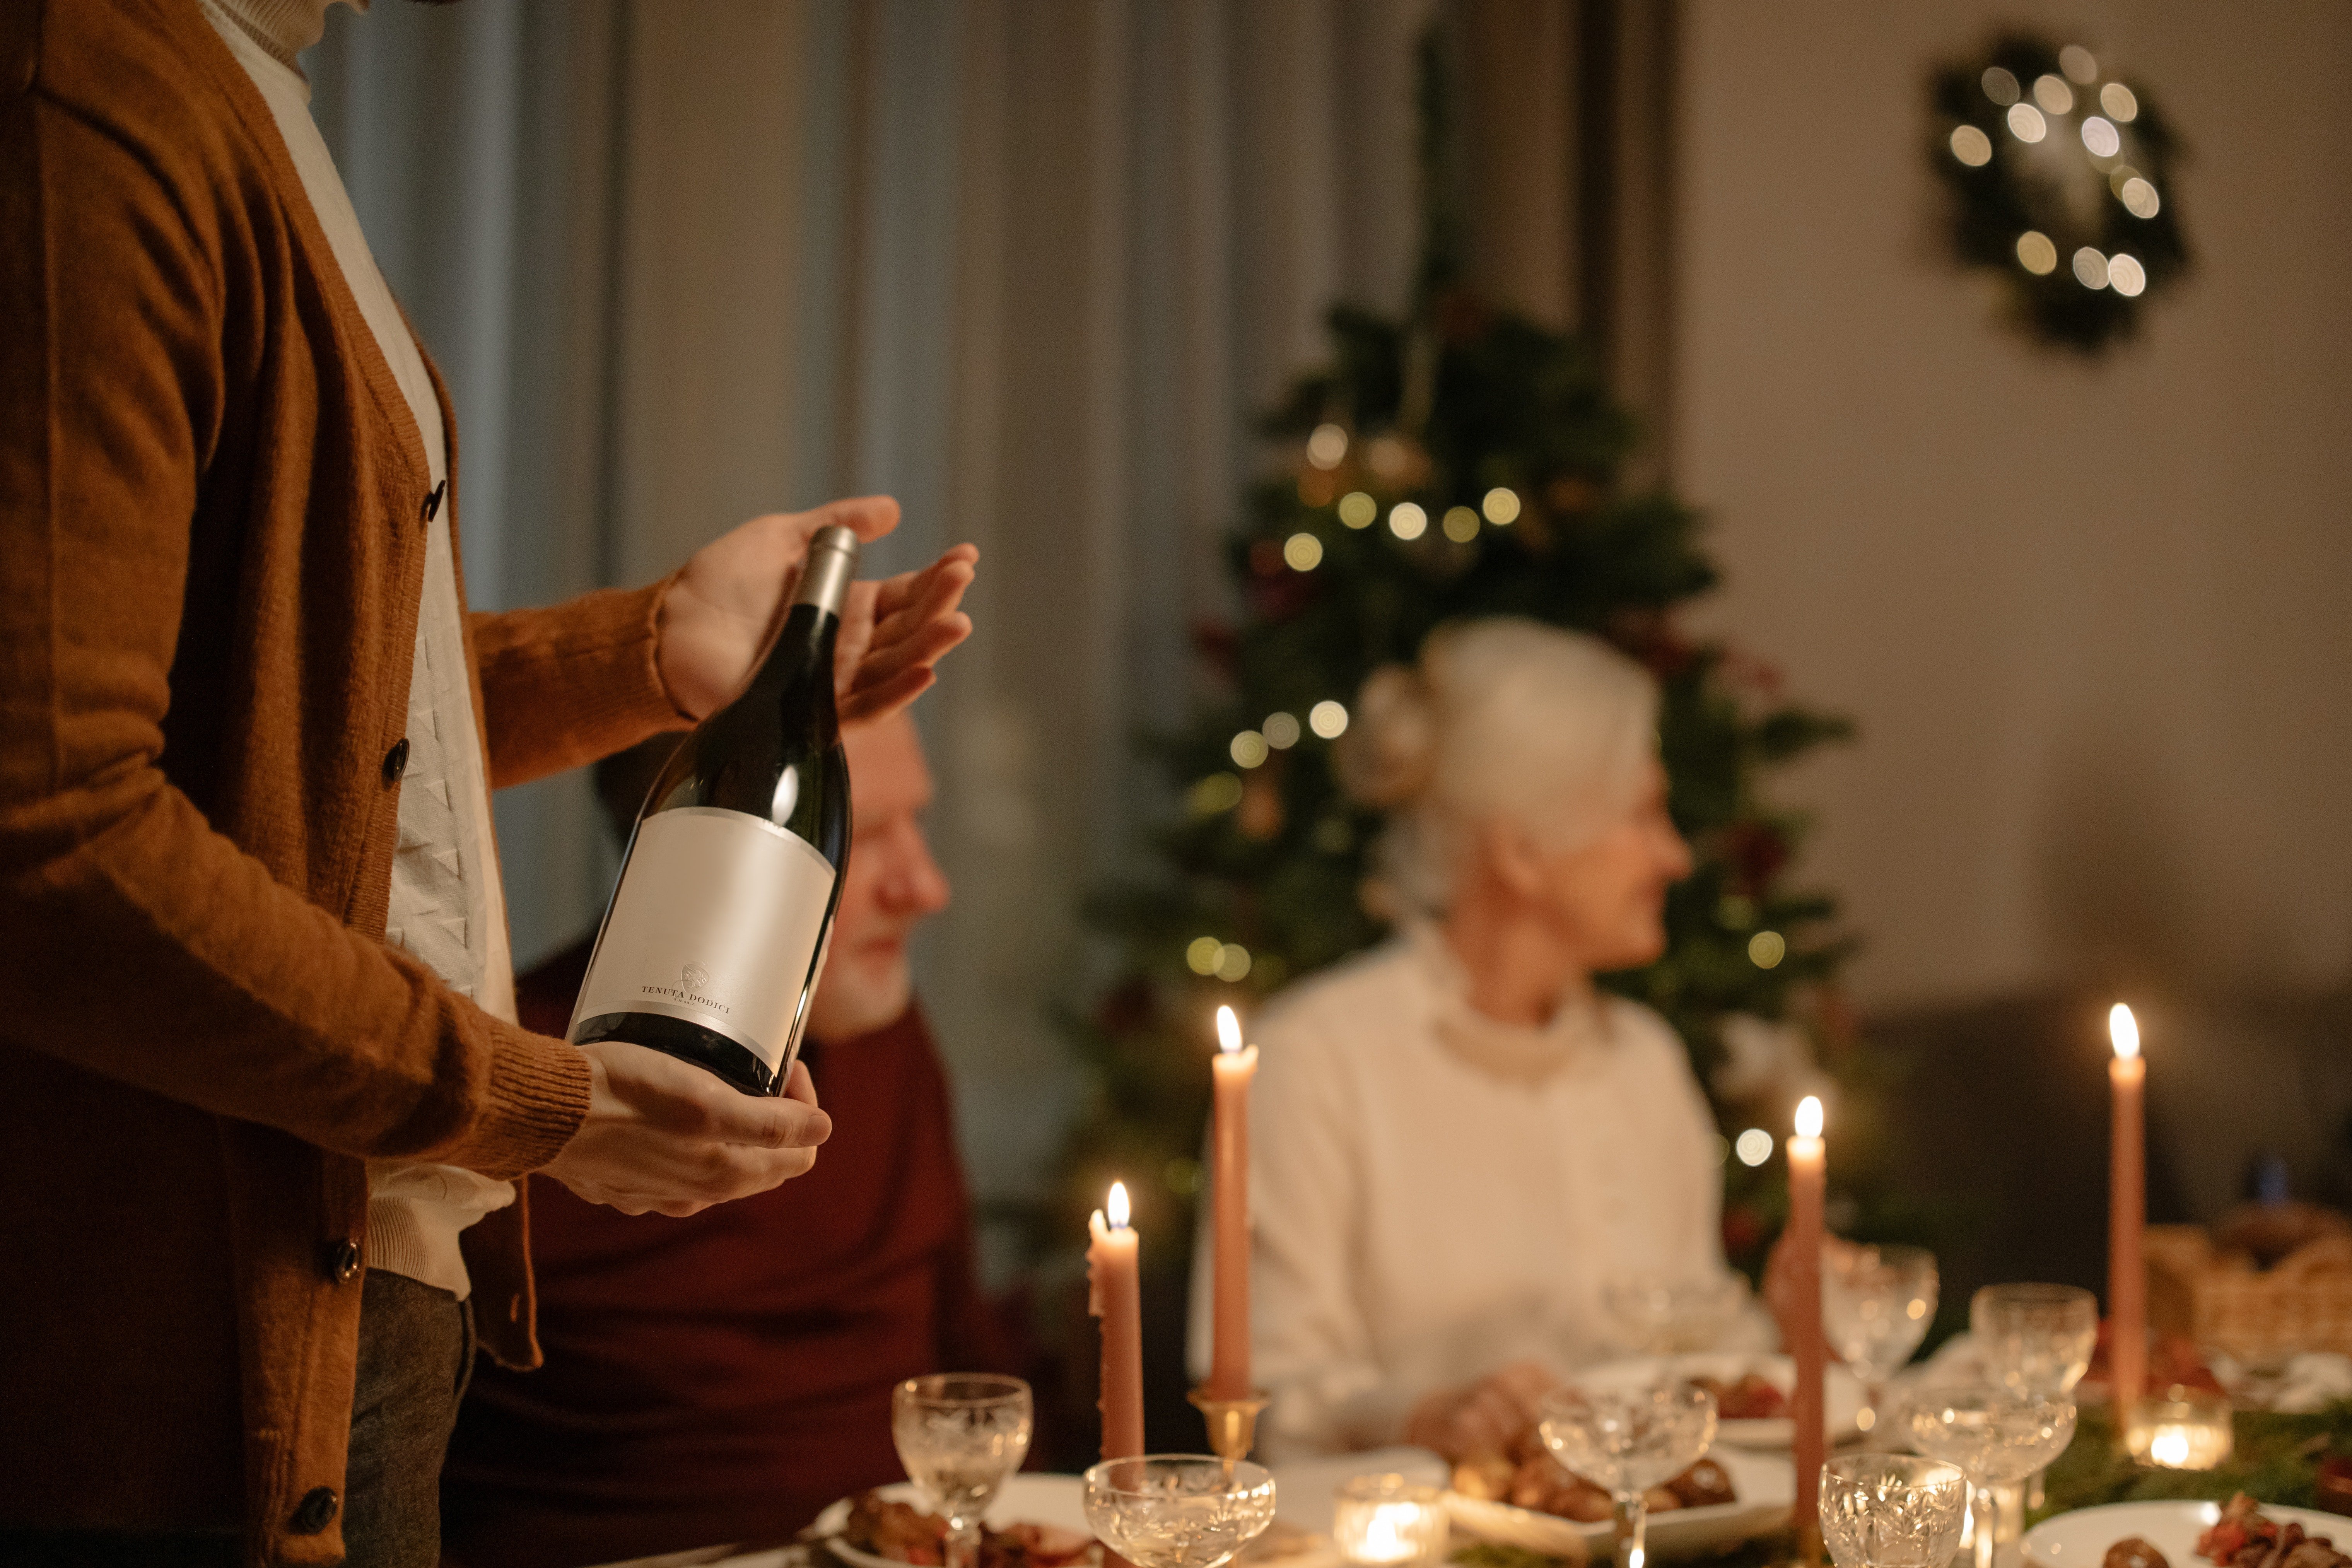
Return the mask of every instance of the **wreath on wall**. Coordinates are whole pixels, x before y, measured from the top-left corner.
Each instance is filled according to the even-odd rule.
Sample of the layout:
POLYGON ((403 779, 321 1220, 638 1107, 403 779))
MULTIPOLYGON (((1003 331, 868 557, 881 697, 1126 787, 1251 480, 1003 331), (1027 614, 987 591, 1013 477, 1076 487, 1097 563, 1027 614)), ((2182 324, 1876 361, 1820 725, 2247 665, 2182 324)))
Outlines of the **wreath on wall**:
POLYGON ((2171 179, 2181 144, 2142 86, 2106 71, 2088 48, 2011 32, 1977 58, 1938 68, 1931 81, 1932 165, 1953 197, 1950 229, 1955 254, 1963 264, 1996 272, 2019 325, 2043 342, 2091 354, 2135 334, 2148 302, 2183 277, 2189 267, 2171 179))

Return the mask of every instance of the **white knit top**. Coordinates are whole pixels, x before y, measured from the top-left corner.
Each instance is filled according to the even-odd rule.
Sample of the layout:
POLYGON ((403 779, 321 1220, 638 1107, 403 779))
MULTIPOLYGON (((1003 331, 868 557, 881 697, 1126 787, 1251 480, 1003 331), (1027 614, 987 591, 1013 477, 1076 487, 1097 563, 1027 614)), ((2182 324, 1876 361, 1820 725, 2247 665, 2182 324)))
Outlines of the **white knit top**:
MULTIPOLYGON (((454 989, 509 1022, 515 1018, 513 980, 502 893, 493 847, 488 792, 464 652, 449 507, 445 493, 428 526, 425 572, 409 701, 408 757, 403 779, 386 939, 425 963, 454 989)), ((434 487, 446 480, 446 436, 425 361, 369 248, 346 190, 309 110, 310 90, 296 57, 322 36, 330 0, 205 0, 207 15, 267 102, 332 253, 421 432, 434 487)), ((454 1167, 399 1161, 372 1161, 365 1257, 368 1267, 407 1276, 466 1298, 471 1289, 457 1237, 481 1215, 514 1201, 514 1186, 454 1167)))
MULTIPOLYGON (((1529 1357, 1568 1371, 1612 1349, 1600 1300, 1604 1283, 1620 1278, 1693 1279, 1722 1270, 1715 1127, 1679 1040, 1656 1014, 1624 1000, 1578 998, 1539 1029, 1501 1025, 1470 1009, 1460 966, 1433 928, 1420 927, 1282 994, 1249 1030, 1262 1052, 1251 1117, 1254 1373, 1276 1398, 1260 1434, 1277 1458, 1394 1443, 1414 1399, 1529 1357)), ((1205 1364, 1208 1275, 1204 1236, 1192 1315, 1194 1361, 1205 1364)))

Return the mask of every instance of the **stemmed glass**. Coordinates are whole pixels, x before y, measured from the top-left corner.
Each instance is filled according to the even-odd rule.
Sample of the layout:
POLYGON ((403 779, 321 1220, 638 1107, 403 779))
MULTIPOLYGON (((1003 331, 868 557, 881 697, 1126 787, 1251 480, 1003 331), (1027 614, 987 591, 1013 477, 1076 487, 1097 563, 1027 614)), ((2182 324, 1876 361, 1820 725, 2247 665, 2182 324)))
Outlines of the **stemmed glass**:
POLYGON ((1222 1568, 1271 1523, 1276 1507, 1276 1486, 1270 1472, 1255 1463, 1190 1455, 1158 1455, 1103 1461, 1084 1472, 1083 1496, 1086 1517, 1098 1538, 1137 1568, 1222 1568))
POLYGON ((1703 1457, 1712 1443, 1718 1421, 1715 1395, 1694 1382, 1682 1381, 1622 1390, 1559 1389, 1545 1396, 1538 1405, 1538 1431, 1548 1449, 1565 1469, 1612 1493, 1616 1512, 1616 1559, 1621 1568, 1642 1568, 1646 1557, 1646 1490, 1675 1476, 1703 1457))
MULTIPOLYGON (((1970 1300, 1970 1336, 1988 1376, 2016 1393, 2068 1396, 2086 1372, 2095 1348, 2098 1323, 2097 1301, 2089 1290, 2063 1285, 2028 1282, 1989 1285, 1979 1289, 1970 1300)), ((2028 1481, 2024 1506, 2029 1509, 2041 1506, 2042 1473, 2037 1471, 2028 1481)))
POLYGON ((992 1374, 945 1373, 914 1377, 897 1385, 892 1396, 892 1436, 906 1471, 949 1522, 944 1568, 974 1568, 978 1558, 981 1520, 1007 1476, 1017 1470, 1026 1455, 1034 1427, 1030 1385, 1018 1378, 992 1374))
POLYGON ((1957 1549, 1967 1515, 1969 1490, 1964 1472, 1948 1462, 1910 1456, 1858 1453, 1832 1460, 1822 1468, 1819 1510, 1822 1537, 1836 1568, 1948 1568, 1957 1549))
POLYGON ((1907 1434, 1913 1446, 1926 1455, 1955 1464, 1966 1472, 1971 1487, 1970 1503, 1976 1568, 1993 1568, 1999 1516, 1995 1488, 2013 1485, 2047 1465, 2065 1449, 2074 1432, 2076 1412, 2072 1398, 2016 1393, 2000 1386, 1982 1384, 1919 1391, 1906 1411, 1907 1434))
POLYGON ((1908 1362, 1930 1327, 1938 1301, 1938 1276, 1934 1255, 1915 1246, 1839 1247, 1823 1249, 1822 1284, 1823 1325, 1829 1347, 1842 1357, 1865 1387, 1865 1405, 1855 1419, 1864 1433, 1876 1427, 1887 1381, 1908 1362))
POLYGON ((1632 1348, 1648 1354, 1664 1355, 1714 1349, 1740 1311, 1748 1294, 1745 1279, 1727 1272, 1684 1281, 1645 1277, 1609 1283, 1602 1290, 1603 1307, 1629 1341, 1632 1348))

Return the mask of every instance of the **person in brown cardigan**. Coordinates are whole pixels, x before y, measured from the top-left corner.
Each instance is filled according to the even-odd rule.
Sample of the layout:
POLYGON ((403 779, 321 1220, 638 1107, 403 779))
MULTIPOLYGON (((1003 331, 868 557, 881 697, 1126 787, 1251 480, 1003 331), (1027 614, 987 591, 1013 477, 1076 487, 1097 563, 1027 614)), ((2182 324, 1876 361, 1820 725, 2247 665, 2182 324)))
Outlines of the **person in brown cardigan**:
MULTIPOLYGON (((457 453, 438 379, 404 374, 333 243, 268 102, 196 0, 26 0, 0 8, 0 1557, 11 1562, 333 1563, 345 1558, 346 1456, 365 1352, 372 1167, 438 1167, 500 1183, 541 1169, 585 1198, 682 1215, 805 1172, 829 1127, 803 1079, 796 1100, 741 1098, 688 1066, 622 1043, 578 1050, 472 1001, 386 934, 412 724, 454 693, 466 721, 438 738, 498 787, 573 767, 704 713, 748 672, 810 533, 835 521, 876 538, 897 521, 886 499, 746 523, 660 583, 534 611, 464 615, 454 558, 457 453), (414 691, 436 551, 457 658, 435 669, 437 693, 414 691)), ((970 629, 958 609, 972 555, 957 550, 931 568, 864 591, 845 626, 845 720, 886 716, 929 684, 931 665, 970 629)), ((525 1206, 518 1198, 463 1232, 475 1332, 508 1365, 536 1362, 525 1206)))

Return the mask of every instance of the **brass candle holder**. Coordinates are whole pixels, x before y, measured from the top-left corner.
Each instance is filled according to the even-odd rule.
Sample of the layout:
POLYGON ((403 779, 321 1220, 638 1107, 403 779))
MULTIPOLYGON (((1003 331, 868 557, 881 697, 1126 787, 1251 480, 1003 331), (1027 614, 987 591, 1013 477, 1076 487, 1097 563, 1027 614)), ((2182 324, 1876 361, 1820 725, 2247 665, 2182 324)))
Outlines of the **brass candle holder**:
POLYGON ((1254 1447, 1256 1420, 1271 1402, 1263 1390, 1255 1390, 1243 1398, 1220 1398, 1212 1394, 1205 1384, 1192 1389, 1187 1399, 1202 1413, 1206 1424, 1210 1450, 1229 1464, 1246 1458, 1254 1447))

